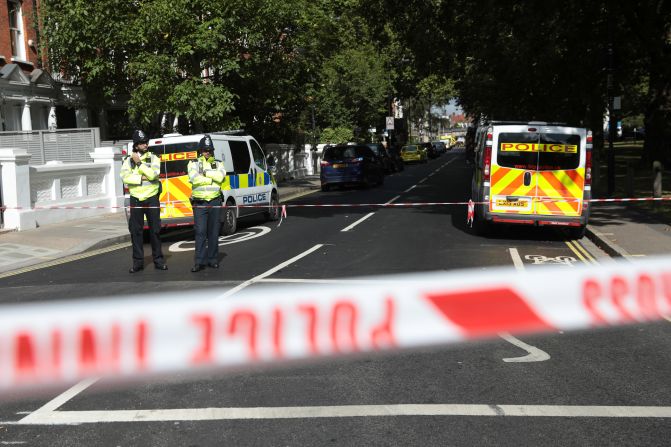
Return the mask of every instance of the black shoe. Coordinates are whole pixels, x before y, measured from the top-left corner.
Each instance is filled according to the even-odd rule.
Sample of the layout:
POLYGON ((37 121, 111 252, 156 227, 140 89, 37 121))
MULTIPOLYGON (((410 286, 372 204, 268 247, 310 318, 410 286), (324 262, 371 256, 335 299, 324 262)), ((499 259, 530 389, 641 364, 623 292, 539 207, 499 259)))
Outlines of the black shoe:
POLYGON ((135 273, 140 271, 143 270, 144 267, 142 266, 134 266, 129 269, 129 273, 135 273))
POLYGON ((166 264, 155 264, 155 268, 158 270, 168 270, 168 268, 166 264))
POLYGON ((191 272, 198 272, 204 269, 205 267, 204 265, 200 264, 196 264, 191 268, 191 272))
POLYGON ((219 268, 219 264, 216 262, 211 262, 213 263, 209 263, 208 266, 212 268, 217 269, 219 268))

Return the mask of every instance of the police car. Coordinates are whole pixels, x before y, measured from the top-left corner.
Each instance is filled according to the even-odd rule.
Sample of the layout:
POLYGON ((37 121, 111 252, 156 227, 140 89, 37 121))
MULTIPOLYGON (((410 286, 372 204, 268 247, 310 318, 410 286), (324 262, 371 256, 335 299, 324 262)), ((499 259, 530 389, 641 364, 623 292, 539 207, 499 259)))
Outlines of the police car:
MULTIPOLYGON (((278 220, 280 215, 280 200, 277 184, 271 172, 274 166, 268 163, 268 159, 258 143, 253 137, 241 131, 209 132, 214 145, 214 158, 223 162, 227 174, 222 186, 222 196, 225 207, 221 215, 221 234, 228 235, 235 233, 238 219, 247 216, 262 213, 270 220, 278 220)), ((196 159, 198 142, 205 134, 184 135, 178 134, 168 134, 163 137, 149 140, 149 150, 161 158, 161 191, 160 195, 162 227, 188 226, 193 224, 193 213, 189 199, 191 195, 191 185, 188 177, 187 166, 190 160, 196 159)), ((126 194, 126 207, 129 203, 129 196, 126 194)))

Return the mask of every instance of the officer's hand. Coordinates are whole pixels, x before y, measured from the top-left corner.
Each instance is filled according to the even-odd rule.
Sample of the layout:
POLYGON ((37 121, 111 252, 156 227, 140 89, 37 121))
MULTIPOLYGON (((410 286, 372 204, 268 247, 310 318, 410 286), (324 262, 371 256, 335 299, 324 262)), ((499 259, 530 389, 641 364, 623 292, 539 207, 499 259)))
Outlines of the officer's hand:
POLYGON ((140 156, 138 152, 133 152, 131 156, 132 160, 136 163, 140 163, 140 156))

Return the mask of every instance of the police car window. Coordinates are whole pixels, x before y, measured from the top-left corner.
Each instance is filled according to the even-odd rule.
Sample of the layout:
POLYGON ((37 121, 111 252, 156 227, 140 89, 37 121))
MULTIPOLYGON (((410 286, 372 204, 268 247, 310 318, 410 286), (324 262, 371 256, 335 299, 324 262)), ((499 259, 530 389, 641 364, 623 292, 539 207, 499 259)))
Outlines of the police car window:
POLYGON ((528 170, 537 170, 538 152, 534 150, 539 141, 539 135, 534 133, 514 132, 508 133, 500 133, 498 138, 497 153, 497 164, 502 167, 505 167, 528 170))
POLYGON ((245 174, 249 173, 251 160, 250 159, 249 150, 246 141, 229 141, 229 145, 233 161, 234 173, 237 174, 245 174))
POLYGON ((250 144, 251 146, 253 159, 255 164, 260 168, 264 170, 267 170, 265 156, 262 150, 259 146, 254 140, 250 140, 250 144))
POLYGON ((543 149, 539 154, 539 170, 575 169, 579 166, 580 156, 580 143, 581 139, 580 135, 558 134, 541 134, 541 144, 543 149))

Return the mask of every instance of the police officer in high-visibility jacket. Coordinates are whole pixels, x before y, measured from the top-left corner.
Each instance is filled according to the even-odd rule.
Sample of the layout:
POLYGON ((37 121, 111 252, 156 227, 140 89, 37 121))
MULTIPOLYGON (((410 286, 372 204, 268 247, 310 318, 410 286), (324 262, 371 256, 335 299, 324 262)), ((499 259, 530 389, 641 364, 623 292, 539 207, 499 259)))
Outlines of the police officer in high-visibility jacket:
POLYGON ((225 178, 226 172, 222 162, 214 159, 213 154, 213 144, 210 136, 206 135, 200 141, 198 147, 198 158, 189 162, 188 167, 188 174, 192 187, 191 203, 193 207, 195 240, 195 263, 190 272, 197 272, 204 269, 206 264, 210 267, 219 268, 218 253, 218 243, 220 224, 220 211, 222 203, 221 192, 221 185, 225 178))
POLYGON ((160 159, 154 154, 148 151, 148 138, 142 130, 136 130, 133 134, 133 153, 123 161, 120 174, 122 180, 129 190, 130 196, 130 207, 129 228, 132 244, 132 255, 133 263, 128 272, 135 273, 144 269, 143 231, 144 223, 144 218, 146 214, 154 265, 157 270, 167 270, 167 266, 164 260, 159 234, 161 229, 159 196, 160 184, 159 176, 160 172, 160 159))

